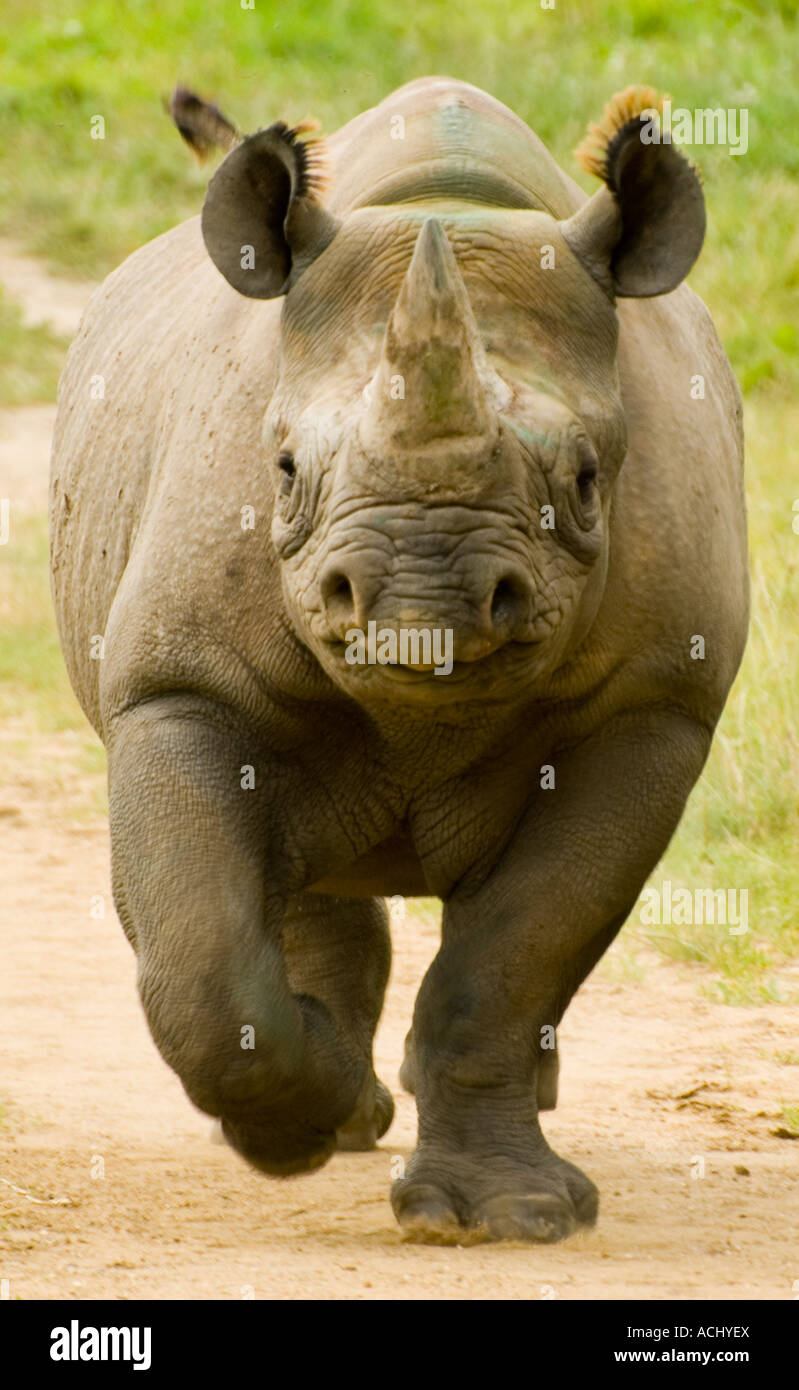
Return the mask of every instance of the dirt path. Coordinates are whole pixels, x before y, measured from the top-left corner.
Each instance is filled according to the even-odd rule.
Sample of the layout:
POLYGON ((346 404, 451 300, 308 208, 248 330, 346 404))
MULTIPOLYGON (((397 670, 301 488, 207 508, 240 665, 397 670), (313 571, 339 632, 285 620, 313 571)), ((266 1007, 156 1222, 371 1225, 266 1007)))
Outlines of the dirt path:
MULTIPOLYGON (((387 1199, 392 1167, 413 1148, 414 1102, 399 1091, 396 1075, 417 985, 436 948, 436 931, 412 915, 395 928, 395 965, 377 1047, 378 1070, 397 1096, 397 1118, 376 1153, 338 1156, 317 1175, 277 1183, 252 1172, 227 1147, 210 1142, 211 1122, 194 1110, 149 1039, 135 992, 135 962, 111 906, 106 825, 85 820, 87 800, 68 733, 39 742, 25 764, 11 750, 14 731, 7 731, 0 783, 0 1009, 3 1035, 0 1098, 0 1296, 28 1298, 274 1298, 421 1299, 476 1298, 793 1298, 799 1283, 799 1145, 775 1136, 779 1106, 791 1100, 797 1068, 778 1065, 774 1054, 797 1051, 796 1011, 773 1005, 752 1010, 709 1005, 699 994, 702 972, 646 958, 641 980, 623 983, 626 947, 622 941, 574 1002, 562 1028, 561 1103, 544 1125, 554 1147, 583 1166, 601 1186, 602 1204, 598 1228, 557 1247, 493 1246, 448 1250, 402 1245, 387 1199)), ((52 408, 44 405, 0 414, 0 493, 37 510, 45 503, 52 408)), ((54 303, 51 280, 35 264, 0 248, 0 278, 35 314, 54 303)), ((73 328, 78 305, 66 294, 58 302, 73 328)))
POLYGON ((31 325, 47 323, 58 333, 68 337, 74 336, 85 305, 94 286, 91 282, 63 278, 49 273, 39 260, 30 256, 15 242, 0 237, 0 283, 8 294, 17 300, 22 309, 24 323, 31 325))
MULTIPOLYGON (((43 404, 0 409, 0 497, 10 498, 13 511, 46 510, 50 445, 55 416, 55 404, 43 404)), ((37 260, 24 254, 16 244, 0 238, 0 285, 20 306, 25 324, 48 323, 54 330, 69 338, 75 334, 84 308, 94 287, 91 282, 75 282, 50 275, 37 260)))
MULTIPOLYGON (((317 1175, 278 1182, 251 1173, 228 1147, 211 1142, 211 1122, 193 1109, 150 1041, 136 998, 134 960, 110 904, 107 832, 98 824, 62 824, 52 801, 17 785, 0 795, 4 1056, 0 1096, 5 1112, 0 1130, 0 1278, 21 1298, 604 1298, 791 1298, 799 1272, 799 1145, 774 1136, 792 1068, 778 1065, 773 1054, 795 1047, 796 1015, 779 1005, 750 1010, 710 1005, 698 996, 696 972, 650 960, 642 983, 617 983, 606 965, 576 999, 562 1029, 563 1072, 560 1108, 544 1125, 555 1147, 585 1167, 603 1191, 598 1228, 557 1247, 494 1246, 448 1250, 402 1245, 387 1199, 392 1163, 411 1152, 415 1128, 414 1103, 399 1091, 396 1075, 416 985, 436 946, 434 929, 411 916, 395 930, 396 954, 389 999, 377 1042, 378 1069, 398 1097, 398 1117, 376 1153, 337 1156, 317 1175), (105 899, 105 919, 90 915, 95 894, 105 899)), ((43 745, 43 757, 63 757, 68 801, 70 748, 58 737, 43 745)))

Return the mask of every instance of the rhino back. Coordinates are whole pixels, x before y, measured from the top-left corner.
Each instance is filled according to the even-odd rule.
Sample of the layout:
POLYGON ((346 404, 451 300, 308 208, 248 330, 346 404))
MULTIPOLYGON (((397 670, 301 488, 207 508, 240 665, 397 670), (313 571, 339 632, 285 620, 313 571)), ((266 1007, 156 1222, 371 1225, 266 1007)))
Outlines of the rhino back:
POLYGON ((410 82, 340 129, 329 141, 332 164, 330 208, 338 214, 361 207, 436 198, 468 199, 498 207, 541 209, 559 218, 568 216, 586 197, 575 183, 563 173, 536 134, 501 102, 468 83, 446 77, 427 77, 410 82))

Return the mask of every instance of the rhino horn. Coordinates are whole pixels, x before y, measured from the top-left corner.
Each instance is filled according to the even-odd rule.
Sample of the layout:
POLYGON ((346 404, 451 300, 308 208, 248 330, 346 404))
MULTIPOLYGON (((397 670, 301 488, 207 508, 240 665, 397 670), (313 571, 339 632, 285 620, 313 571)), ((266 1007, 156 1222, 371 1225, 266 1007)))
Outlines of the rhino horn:
POLYGON ((446 438, 468 438, 475 446, 497 435, 497 416, 491 399, 490 378, 475 316, 453 251, 440 220, 429 216, 422 227, 386 330, 381 360, 368 390, 369 404, 360 435, 369 452, 419 449, 446 438))

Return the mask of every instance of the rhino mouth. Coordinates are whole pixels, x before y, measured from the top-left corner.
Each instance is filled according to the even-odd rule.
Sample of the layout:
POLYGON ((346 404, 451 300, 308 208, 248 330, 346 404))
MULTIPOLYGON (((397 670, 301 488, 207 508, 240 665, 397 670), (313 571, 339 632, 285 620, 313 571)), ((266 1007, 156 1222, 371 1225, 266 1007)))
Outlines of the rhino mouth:
POLYGON ((347 642, 331 638, 324 643, 325 664, 330 675, 350 692, 375 692, 412 701, 416 698, 445 704, 453 700, 463 700, 467 687, 469 699, 479 701, 495 696, 499 698, 529 684, 533 667, 538 665, 533 654, 545 639, 539 638, 534 640, 509 642, 480 657, 437 662, 407 664, 399 661, 353 663, 347 661, 347 642))

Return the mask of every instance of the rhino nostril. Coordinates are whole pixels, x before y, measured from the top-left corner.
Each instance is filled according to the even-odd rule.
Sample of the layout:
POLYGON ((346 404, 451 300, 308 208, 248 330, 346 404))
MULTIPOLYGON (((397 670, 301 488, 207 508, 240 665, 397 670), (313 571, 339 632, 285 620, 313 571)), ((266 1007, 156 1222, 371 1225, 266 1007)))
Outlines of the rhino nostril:
POLYGON ((324 595, 326 601, 334 599, 352 601, 352 591, 350 582, 345 576, 336 574, 332 577, 325 590, 324 595))
POLYGON ((516 624, 526 618, 528 605, 528 592, 525 583, 512 576, 506 576, 497 583, 492 596, 490 612, 492 626, 503 627, 516 624))
POLYGON ((323 577, 321 583, 321 596, 329 617, 336 622, 349 622, 353 615, 355 606, 352 586, 347 576, 339 570, 333 570, 323 577))

